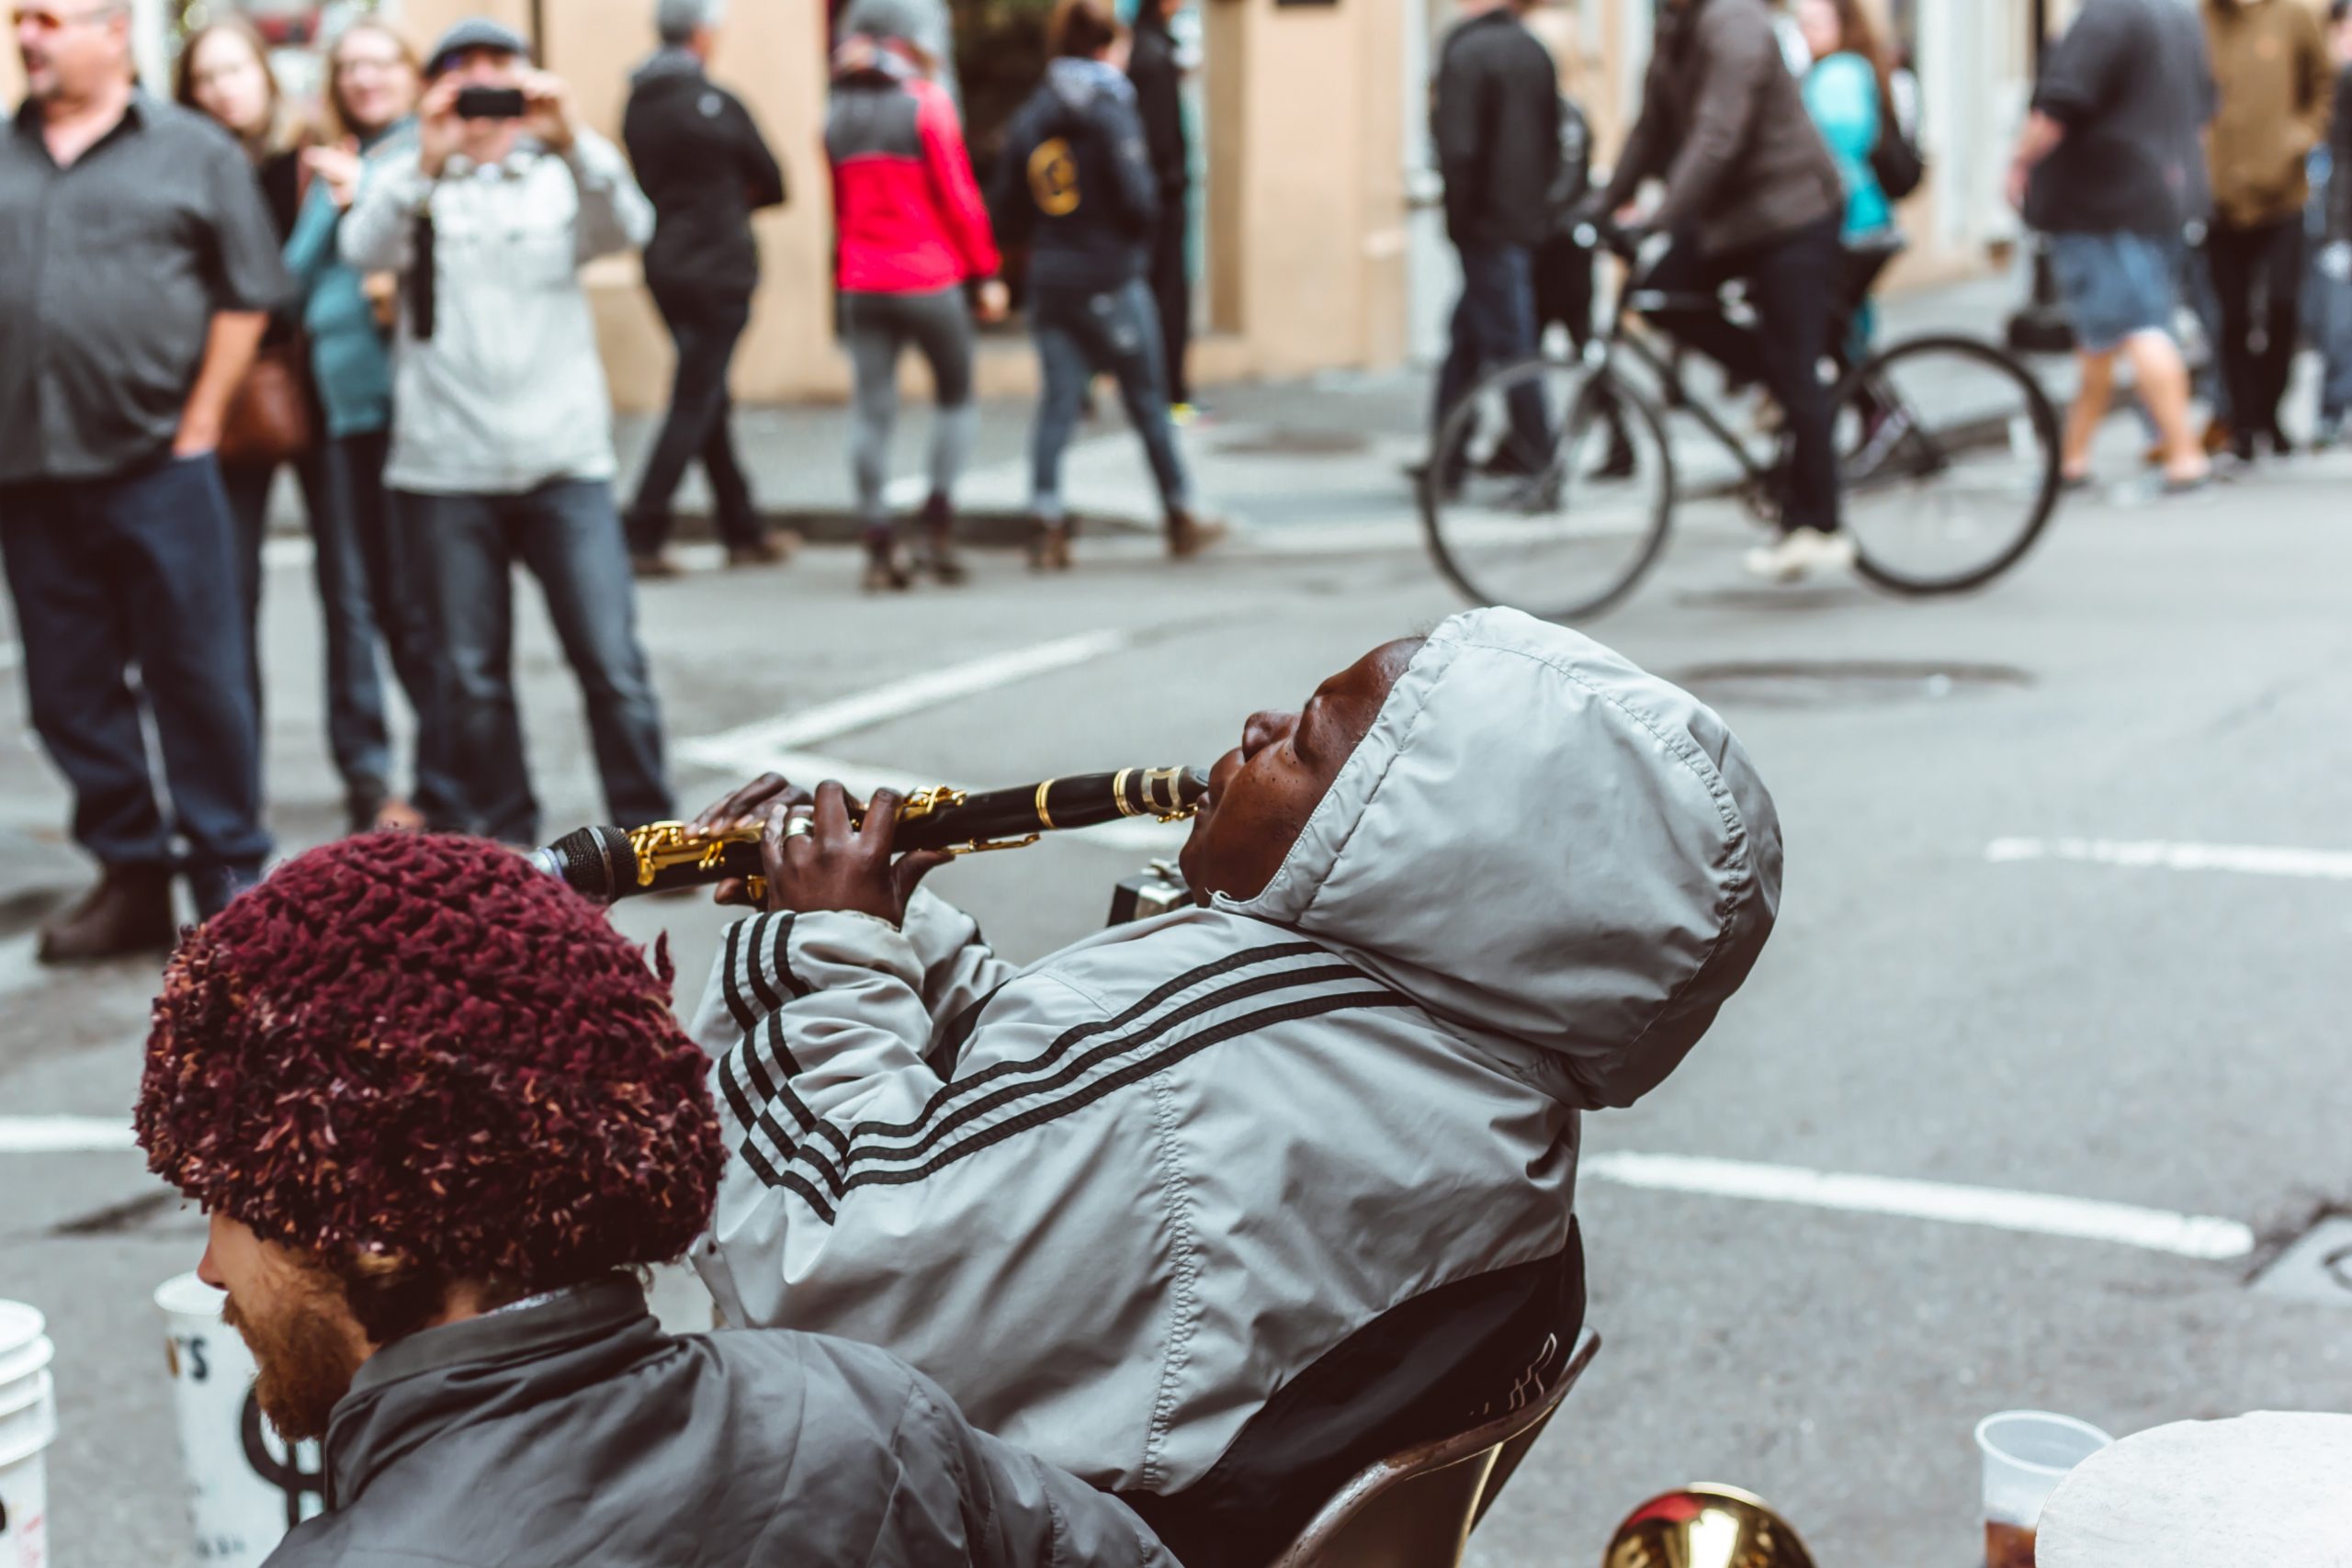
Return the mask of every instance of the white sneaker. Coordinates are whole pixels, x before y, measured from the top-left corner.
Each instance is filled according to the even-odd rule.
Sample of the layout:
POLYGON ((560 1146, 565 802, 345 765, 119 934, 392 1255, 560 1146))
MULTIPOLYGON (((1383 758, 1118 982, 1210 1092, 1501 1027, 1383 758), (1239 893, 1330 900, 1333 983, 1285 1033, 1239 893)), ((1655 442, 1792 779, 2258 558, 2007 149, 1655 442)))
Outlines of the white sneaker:
POLYGON ((1850 570, 1856 562, 1856 551, 1851 538, 1842 533, 1831 534, 1806 526, 1788 532, 1775 545, 1752 548, 1746 557, 1747 570, 1753 575, 1782 583, 1799 581, 1815 569, 1850 570))

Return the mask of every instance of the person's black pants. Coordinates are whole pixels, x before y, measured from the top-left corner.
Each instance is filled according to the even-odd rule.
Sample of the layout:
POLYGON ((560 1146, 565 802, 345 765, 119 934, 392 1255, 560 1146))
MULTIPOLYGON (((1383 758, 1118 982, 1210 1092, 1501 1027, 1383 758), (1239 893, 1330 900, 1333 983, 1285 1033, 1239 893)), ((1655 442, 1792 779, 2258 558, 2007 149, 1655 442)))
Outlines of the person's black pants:
POLYGON ((718 534, 729 547, 755 545, 762 536, 762 525, 731 440, 729 374, 735 350, 749 320, 749 301, 738 299, 699 299, 657 289, 652 295, 673 338, 677 354, 670 408, 627 517, 630 551, 642 555, 658 552, 673 529, 672 503, 688 464, 699 457, 710 481, 718 534))
POLYGON ((1187 405, 1192 400, 1187 366, 1193 309, 1189 239, 1189 205, 1181 190, 1164 203, 1155 236, 1150 270, 1150 284, 1159 316, 1163 343, 1163 365, 1168 382, 1169 401, 1172 405, 1187 405))
MULTIPOLYGON (((1480 376, 1535 355, 1538 345, 1532 284, 1532 252, 1527 247, 1506 245, 1458 246, 1464 285, 1452 319, 1450 350, 1439 371, 1432 427, 1441 431, 1457 403, 1475 388, 1480 376)), ((1552 443, 1540 385, 1531 381, 1515 387, 1510 396, 1510 457, 1528 472, 1540 472, 1552 443)), ((1438 456, 1445 482, 1457 482, 1469 454, 1459 448, 1438 456)))
POLYGON ((1727 321, 1719 310, 1661 310, 1650 317, 1658 327, 1720 365, 1737 381, 1762 381, 1783 411, 1792 448, 1781 521, 1784 529, 1810 526, 1828 533, 1838 530, 1839 504, 1830 392, 1822 377, 1844 262, 1838 217, 1832 216, 1758 244, 1724 253, 1703 254, 1692 241, 1680 237, 1643 282, 1645 288, 1677 294, 1711 294, 1731 279, 1744 279, 1756 322, 1753 329, 1727 321))
POLYGON ((2301 213, 2271 223, 2242 227, 2217 221, 2208 229, 2206 247, 2220 309, 2220 337, 2217 348, 2235 434, 2240 440, 2278 432, 2279 405, 2288 386, 2298 344, 2305 240, 2301 213))

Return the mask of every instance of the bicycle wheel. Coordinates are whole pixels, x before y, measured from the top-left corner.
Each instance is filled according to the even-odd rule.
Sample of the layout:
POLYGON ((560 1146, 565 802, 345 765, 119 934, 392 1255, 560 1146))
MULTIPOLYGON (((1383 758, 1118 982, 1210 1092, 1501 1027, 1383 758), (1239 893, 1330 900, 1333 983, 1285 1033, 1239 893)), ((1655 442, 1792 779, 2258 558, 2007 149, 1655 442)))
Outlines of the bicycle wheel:
POLYGON ((1443 576, 1474 603, 1510 605, 1560 623, 1597 615, 1625 596, 1655 561, 1663 546, 1675 496, 1671 456, 1657 412, 1649 402, 1606 368, 1539 358, 1505 367, 1477 384, 1441 423, 1432 461, 1421 482, 1421 509, 1433 557, 1443 576))
POLYGON ((1843 521, 1857 547, 1860 574, 1893 592, 1920 596, 1979 588, 2016 564, 2035 542, 2051 516, 2060 490, 2059 419, 2036 380, 2018 362, 1989 343, 1961 337, 1928 337, 1899 344, 1866 362, 1844 379, 1835 400, 1843 521))

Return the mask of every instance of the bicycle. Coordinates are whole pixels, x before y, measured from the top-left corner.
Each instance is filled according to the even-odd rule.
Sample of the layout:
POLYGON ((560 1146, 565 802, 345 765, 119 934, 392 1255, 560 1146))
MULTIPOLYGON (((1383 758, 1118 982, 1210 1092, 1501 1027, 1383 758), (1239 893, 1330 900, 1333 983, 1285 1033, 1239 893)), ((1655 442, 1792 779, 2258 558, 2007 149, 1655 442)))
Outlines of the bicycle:
MULTIPOLYGON (((1424 525, 1438 570, 1473 603, 1511 604, 1562 623, 1598 615, 1626 598, 1661 558, 1684 487, 1684 464, 1668 433, 1668 415, 1687 412, 1731 461, 1695 499, 1735 498, 1758 525, 1777 529, 1790 446, 1784 434, 1764 456, 1686 386, 1679 352, 1644 318, 1663 311, 1717 313, 1736 322, 1745 306, 1734 292, 1679 294, 1653 290, 1637 279, 1619 291, 1610 328, 1574 359, 1539 355, 1488 373, 1445 414, 1419 490, 1424 525), (1632 366, 1660 388, 1654 396, 1626 371, 1632 366)), ((1850 250, 1826 359, 1839 371, 1832 396, 1843 516, 1863 579, 1898 595, 1947 595, 1984 586, 2016 565, 2041 536, 2061 492, 2059 418, 2037 381, 2018 360, 1990 340, 1940 333, 1901 341, 1850 367, 1842 349, 1853 317, 1896 247, 1850 250)), ((1634 245, 1615 230, 1589 229, 1583 236, 1634 265, 1634 245)))

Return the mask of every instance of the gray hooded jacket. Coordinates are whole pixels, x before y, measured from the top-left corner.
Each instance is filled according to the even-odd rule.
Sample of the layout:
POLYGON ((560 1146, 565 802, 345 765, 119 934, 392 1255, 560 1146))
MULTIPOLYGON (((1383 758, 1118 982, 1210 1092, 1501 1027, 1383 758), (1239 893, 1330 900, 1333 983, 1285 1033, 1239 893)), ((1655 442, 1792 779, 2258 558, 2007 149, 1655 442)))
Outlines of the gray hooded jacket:
POLYGON ((808 1335, 742 1332, 673 1338, 656 1325, 634 1280, 625 1277, 397 1341, 367 1362, 334 1414, 325 1445, 329 1511, 292 1531, 266 1568, 1175 1568, 1129 1509, 968 1426, 936 1387, 880 1350, 808 1335))
POLYGON ((1777 908, 1781 850, 1772 804, 1736 742, 1711 710, 1585 637, 1505 610, 1452 618, 1419 649, 1264 894, 1108 931, 1022 970, 994 958, 967 918, 920 894, 902 929, 851 913, 763 914, 732 927, 698 1020, 734 1154, 698 1265, 731 1320, 821 1329, 891 1348, 942 1382, 974 1421, 1131 1500, 1188 1568, 1261 1562, 1362 1462, 1517 1402, 1557 1368, 1581 1321, 1582 1275, 1571 1213, 1579 1111, 1633 1103, 1680 1062, 1757 958, 1777 908))

